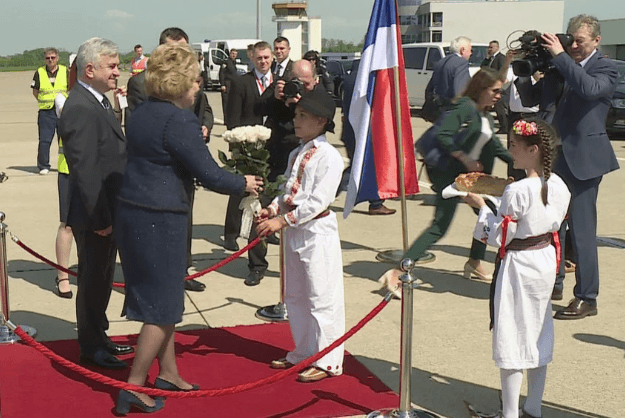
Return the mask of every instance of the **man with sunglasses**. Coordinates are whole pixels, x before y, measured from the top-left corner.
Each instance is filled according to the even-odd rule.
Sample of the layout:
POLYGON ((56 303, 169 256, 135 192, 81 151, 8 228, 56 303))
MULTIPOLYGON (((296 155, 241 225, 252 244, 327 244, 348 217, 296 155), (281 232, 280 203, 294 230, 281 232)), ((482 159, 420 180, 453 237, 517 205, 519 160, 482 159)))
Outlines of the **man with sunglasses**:
POLYGON ((54 100, 57 94, 67 92, 69 76, 69 71, 66 66, 58 64, 59 54, 57 48, 47 48, 44 50, 45 64, 47 65, 41 67, 35 72, 31 86, 34 96, 38 101, 39 108, 38 119, 39 142, 37 160, 37 167, 40 174, 44 175, 49 173, 50 167, 49 154, 52 141, 56 132, 58 119, 56 115, 54 100))

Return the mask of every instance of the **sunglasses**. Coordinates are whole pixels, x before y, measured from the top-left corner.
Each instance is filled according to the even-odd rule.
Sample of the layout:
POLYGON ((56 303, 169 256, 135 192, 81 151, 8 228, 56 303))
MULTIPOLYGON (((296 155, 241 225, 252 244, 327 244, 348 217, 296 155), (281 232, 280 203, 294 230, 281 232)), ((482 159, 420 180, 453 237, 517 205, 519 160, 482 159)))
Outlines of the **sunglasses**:
POLYGON ((58 58, 59 57, 53 56, 51 57, 45 57, 45 60, 54 60, 58 58))

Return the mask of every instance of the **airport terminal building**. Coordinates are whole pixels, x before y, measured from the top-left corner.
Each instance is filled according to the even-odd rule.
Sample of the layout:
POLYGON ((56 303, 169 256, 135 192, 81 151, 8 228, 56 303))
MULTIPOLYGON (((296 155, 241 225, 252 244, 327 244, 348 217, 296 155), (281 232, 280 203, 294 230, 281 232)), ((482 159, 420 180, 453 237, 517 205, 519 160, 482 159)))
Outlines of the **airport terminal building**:
POLYGON ((518 38, 521 32, 534 29, 543 32, 557 33, 562 32, 564 15, 564 0, 532 1, 506 0, 493 1, 481 0, 398 0, 400 24, 403 43, 426 42, 440 42, 447 43, 459 36, 466 36, 476 43, 487 43, 492 40, 498 40, 502 49, 507 51, 506 40, 512 32, 517 31, 510 39, 518 38))

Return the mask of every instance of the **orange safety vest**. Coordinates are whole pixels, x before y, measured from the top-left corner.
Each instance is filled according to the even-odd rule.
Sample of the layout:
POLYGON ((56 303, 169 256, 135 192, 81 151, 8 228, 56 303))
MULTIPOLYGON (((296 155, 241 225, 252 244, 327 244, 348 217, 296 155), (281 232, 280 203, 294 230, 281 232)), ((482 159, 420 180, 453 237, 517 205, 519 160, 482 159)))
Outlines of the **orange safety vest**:
POLYGON ((147 66, 148 57, 143 57, 142 59, 138 60, 134 57, 131 63, 131 70, 132 76, 136 75, 146 70, 147 66))

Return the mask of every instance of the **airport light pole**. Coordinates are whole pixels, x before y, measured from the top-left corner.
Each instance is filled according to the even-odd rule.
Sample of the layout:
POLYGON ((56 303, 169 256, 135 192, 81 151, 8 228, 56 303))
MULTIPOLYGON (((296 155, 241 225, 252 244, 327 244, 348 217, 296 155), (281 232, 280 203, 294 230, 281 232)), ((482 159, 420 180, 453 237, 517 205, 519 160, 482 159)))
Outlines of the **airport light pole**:
POLYGON ((261 39, 261 0, 257 0, 257 15, 256 34, 256 39, 261 39))

